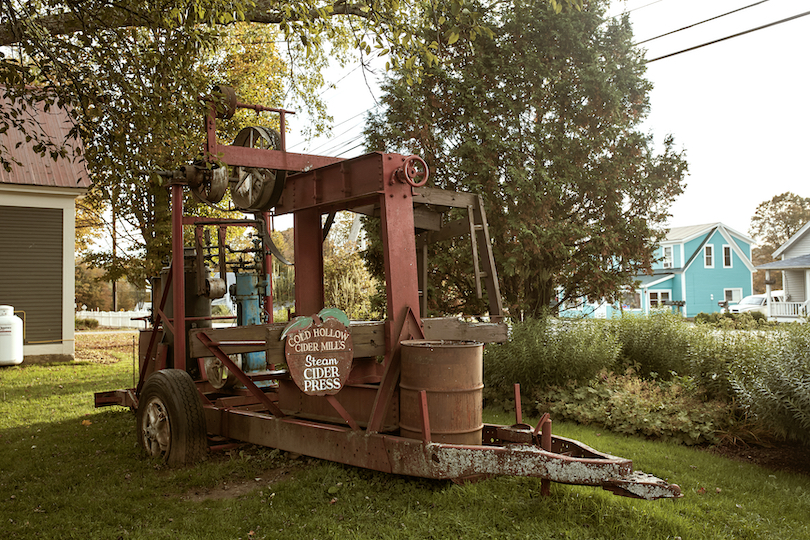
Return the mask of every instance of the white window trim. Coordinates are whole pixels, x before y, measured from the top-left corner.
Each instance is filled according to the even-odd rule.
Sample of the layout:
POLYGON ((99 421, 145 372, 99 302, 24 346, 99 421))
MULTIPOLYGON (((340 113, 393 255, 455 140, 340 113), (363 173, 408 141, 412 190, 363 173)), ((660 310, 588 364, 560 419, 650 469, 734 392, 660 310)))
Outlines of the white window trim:
POLYGON ((673 246, 662 246, 662 265, 664 269, 670 269, 674 267, 674 251, 673 246), (669 249, 670 256, 667 258, 667 249, 669 249))
MULTIPOLYGON (((660 296, 665 293, 668 297, 667 300, 672 301, 672 289, 653 289, 647 291, 647 304, 648 308, 653 308, 651 295, 656 293, 657 299, 656 301, 660 302, 661 300, 660 296)), ((663 306, 657 305, 655 309, 659 309, 663 306)))
POLYGON ((728 244, 724 244, 722 247, 723 268, 733 268, 733 258, 734 252, 732 246, 728 244), (726 265, 726 249, 729 253, 729 263, 730 264, 726 265))
POLYGON ((715 268, 714 246, 711 244, 706 244, 703 249, 703 256, 704 268, 715 268), (711 264, 706 264, 707 255, 711 256, 711 264))
MULTIPOLYGON (((724 299, 725 301, 727 291, 738 291, 738 298, 735 302, 739 302, 742 298, 742 288, 724 288, 724 299)), ((732 292, 732 299, 728 301, 730 302, 734 302, 735 301, 733 298, 734 294, 732 292)))

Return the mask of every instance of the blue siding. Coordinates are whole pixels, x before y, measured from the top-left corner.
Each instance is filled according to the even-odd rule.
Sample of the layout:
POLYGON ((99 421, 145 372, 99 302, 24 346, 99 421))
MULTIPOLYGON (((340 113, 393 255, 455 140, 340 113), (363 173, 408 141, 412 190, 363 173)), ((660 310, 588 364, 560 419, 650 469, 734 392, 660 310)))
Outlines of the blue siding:
MULTIPOLYGON (((732 261, 732 268, 724 268, 723 246, 729 244, 719 232, 715 231, 703 247, 700 247, 703 239, 691 241, 687 245, 687 252, 693 251, 699 247, 697 255, 685 273, 686 294, 684 298, 687 306, 687 316, 693 316, 701 312, 715 312, 720 310, 718 302, 725 300, 724 289, 729 288, 742 288, 742 296, 751 295, 751 272, 745 264, 732 249, 731 253, 732 261), (713 249, 713 267, 705 267, 705 245, 711 245, 713 249)), ((746 255, 750 256, 750 245, 737 239, 733 239, 746 255)))

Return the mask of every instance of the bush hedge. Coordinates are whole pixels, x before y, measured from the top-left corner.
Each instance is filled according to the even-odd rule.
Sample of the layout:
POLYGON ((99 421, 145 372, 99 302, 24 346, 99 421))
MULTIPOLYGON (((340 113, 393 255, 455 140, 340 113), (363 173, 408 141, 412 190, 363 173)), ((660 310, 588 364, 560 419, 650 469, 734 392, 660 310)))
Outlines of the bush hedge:
POLYGON ((550 385, 561 385, 569 381, 584 382, 589 380, 602 370, 614 365, 620 349, 617 339, 602 321, 593 320, 573 321, 562 321, 550 318, 526 320, 511 326, 510 339, 505 343, 487 345, 485 352, 485 397, 491 403, 499 403, 512 399, 514 384, 520 383, 522 395, 530 396, 550 385))
POLYGON ((720 330, 721 326, 690 324, 676 314, 660 312, 647 316, 630 315, 607 321, 542 319, 513 323, 509 342, 486 347, 484 359, 485 399, 488 405, 512 405, 514 383, 520 383, 524 407, 534 402, 540 412, 551 412, 559 418, 600 425, 613 430, 693 444, 717 441, 719 436, 734 440, 753 440, 766 431, 775 437, 810 443, 810 325, 781 325, 772 331, 720 330), (739 432, 744 424, 749 436, 739 432))
POLYGON ((95 329, 99 327, 99 321, 95 319, 83 318, 78 318, 78 317, 74 319, 74 330, 80 330, 95 329))

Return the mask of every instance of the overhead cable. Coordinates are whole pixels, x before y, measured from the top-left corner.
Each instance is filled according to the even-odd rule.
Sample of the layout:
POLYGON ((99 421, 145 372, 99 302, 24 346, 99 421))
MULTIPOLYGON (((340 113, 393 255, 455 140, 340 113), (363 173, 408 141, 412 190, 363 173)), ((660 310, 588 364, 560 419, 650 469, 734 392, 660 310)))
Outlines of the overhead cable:
POLYGON ((639 45, 685 30, 692 28, 697 26, 738 12, 764 3, 770 0, 759 0, 761 1, 728 12, 678 29, 635 43, 635 45, 639 45))
POLYGON ((681 54, 687 52, 711 45, 737 37, 770 27, 793 20, 809 15, 810 15, 810 11, 808 11, 803 13, 751 29, 718 39, 699 45, 648 60, 644 63, 649 63, 681 54))

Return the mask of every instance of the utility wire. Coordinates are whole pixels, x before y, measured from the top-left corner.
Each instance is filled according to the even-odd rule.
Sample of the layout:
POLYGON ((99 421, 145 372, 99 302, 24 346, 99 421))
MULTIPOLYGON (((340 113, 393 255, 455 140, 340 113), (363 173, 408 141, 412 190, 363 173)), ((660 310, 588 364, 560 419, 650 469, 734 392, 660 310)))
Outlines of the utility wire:
POLYGON ((692 28, 697 26, 726 16, 764 3, 770 0, 760 0, 760 1, 728 12, 675 30, 635 43, 635 45, 639 45, 685 30, 692 28))
POLYGON ((764 25, 741 32, 705 43, 665 55, 648 60, 644 63, 649 63, 674 56, 687 52, 711 45, 727 40, 744 35, 773 26, 809 15, 810 15, 810 11, 808 11, 803 13, 764 25))
MULTIPOLYGON (((380 106, 380 104, 378 103, 367 109, 332 126, 332 130, 355 119, 366 114, 371 111, 380 106)), ((308 141, 302 140, 290 146, 289 148, 293 148, 298 147, 303 145, 308 141)))

